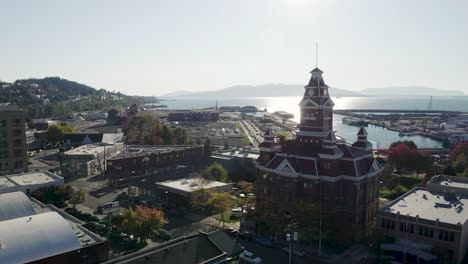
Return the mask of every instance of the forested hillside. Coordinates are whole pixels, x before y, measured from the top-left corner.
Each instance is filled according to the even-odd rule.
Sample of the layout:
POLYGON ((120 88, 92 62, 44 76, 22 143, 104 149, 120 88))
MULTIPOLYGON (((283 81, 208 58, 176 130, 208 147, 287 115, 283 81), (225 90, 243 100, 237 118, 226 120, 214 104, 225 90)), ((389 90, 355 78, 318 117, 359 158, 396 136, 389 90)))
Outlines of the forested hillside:
POLYGON ((158 101, 153 97, 141 97, 124 95, 119 92, 112 92, 101 89, 98 90, 89 86, 57 77, 47 77, 42 79, 28 79, 18 80, 13 83, 0 82, 0 103, 10 103, 18 105, 26 110, 27 120, 39 118, 61 117, 73 112, 107 109, 111 107, 126 106, 135 103, 139 105, 149 101, 158 101))

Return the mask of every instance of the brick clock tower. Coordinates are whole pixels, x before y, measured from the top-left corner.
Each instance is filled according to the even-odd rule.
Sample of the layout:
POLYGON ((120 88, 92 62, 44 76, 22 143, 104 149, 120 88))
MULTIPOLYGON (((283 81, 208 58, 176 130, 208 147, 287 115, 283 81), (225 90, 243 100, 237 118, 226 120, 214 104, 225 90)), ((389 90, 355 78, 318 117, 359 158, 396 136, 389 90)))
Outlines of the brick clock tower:
POLYGON ((321 144, 323 140, 332 130, 333 117, 332 112, 334 104, 329 95, 328 88, 329 88, 325 83, 322 77, 323 72, 320 69, 316 68, 311 71, 311 77, 309 83, 305 87, 305 92, 303 98, 299 104, 301 111, 301 118, 299 126, 299 131, 297 134, 298 139, 303 142, 321 144))
MULTIPOLYGON (((358 140, 352 144, 337 139, 333 130, 333 108, 334 104, 322 76, 323 72, 316 67, 311 73, 311 79, 305 87, 304 95, 299 104, 301 112, 300 124, 295 139, 283 141, 276 138, 269 128, 264 135, 265 141, 259 145, 260 155, 256 163, 257 172, 256 187, 257 204, 256 209, 260 215, 265 216, 265 221, 275 230, 281 229, 282 219, 299 203, 309 203, 321 206, 322 217, 326 222, 323 233, 328 234, 334 233, 334 238, 340 242, 347 243, 365 238, 375 223, 375 216, 378 205, 378 197, 379 177, 384 168, 374 159, 372 152, 372 145, 367 139, 367 133, 363 127, 358 131, 358 140)), ((311 230, 305 227, 301 227, 305 230, 311 230)))

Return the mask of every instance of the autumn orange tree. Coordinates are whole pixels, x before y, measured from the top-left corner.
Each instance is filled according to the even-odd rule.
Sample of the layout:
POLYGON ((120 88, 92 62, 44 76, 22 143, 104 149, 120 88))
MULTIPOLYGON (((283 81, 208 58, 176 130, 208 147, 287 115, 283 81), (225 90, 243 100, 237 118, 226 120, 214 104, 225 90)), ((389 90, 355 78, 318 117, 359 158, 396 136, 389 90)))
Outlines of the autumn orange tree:
POLYGON ((153 236, 158 234, 163 226, 168 223, 163 211, 147 207, 141 206, 137 206, 135 210, 129 209, 125 210, 122 216, 122 230, 128 234, 132 234, 139 237, 140 241, 145 241, 149 238, 153 236))

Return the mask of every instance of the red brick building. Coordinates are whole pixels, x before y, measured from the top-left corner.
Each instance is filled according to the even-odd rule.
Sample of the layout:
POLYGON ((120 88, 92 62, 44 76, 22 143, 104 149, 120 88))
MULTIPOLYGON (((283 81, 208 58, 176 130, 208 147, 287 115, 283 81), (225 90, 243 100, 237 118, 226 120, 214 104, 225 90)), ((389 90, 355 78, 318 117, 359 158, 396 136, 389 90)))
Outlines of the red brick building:
POLYGON ((199 145, 127 145, 118 155, 107 160, 107 169, 106 174, 109 178, 112 185, 117 186, 123 186, 133 182, 144 178, 148 178, 153 182, 172 180, 179 178, 186 177, 188 173, 194 168, 198 168, 202 164, 203 152, 203 146, 199 145), (181 171, 176 169, 181 166, 187 167, 187 170, 182 170, 185 174, 181 174, 181 171))
POLYGON ((334 104, 328 92, 328 87, 324 82, 321 69, 316 68, 311 72, 312 76, 305 90, 303 98, 299 104, 301 111, 301 117, 298 131, 294 139, 285 141, 274 136, 269 129, 264 135, 265 141, 259 145, 260 155, 256 163, 257 171, 257 182, 256 186, 257 208, 260 214, 268 216, 266 220, 270 225, 279 226, 298 202, 315 204, 321 208, 322 219, 324 219, 323 232, 332 231, 334 239, 345 243, 365 238, 369 231, 375 224, 375 217, 378 204, 378 194, 379 176, 384 168, 373 158, 372 145, 367 139, 367 133, 363 127, 358 131, 358 140, 352 144, 338 141, 333 130, 333 108, 334 104))

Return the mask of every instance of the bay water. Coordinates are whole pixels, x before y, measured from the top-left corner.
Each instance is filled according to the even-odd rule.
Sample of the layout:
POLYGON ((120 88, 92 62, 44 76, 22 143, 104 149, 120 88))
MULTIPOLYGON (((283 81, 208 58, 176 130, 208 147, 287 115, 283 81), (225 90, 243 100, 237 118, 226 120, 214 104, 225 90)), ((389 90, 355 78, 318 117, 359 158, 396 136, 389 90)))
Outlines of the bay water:
MULTIPOLYGON (((237 98, 221 98, 217 100, 212 98, 196 98, 186 97, 173 100, 162 101, 161 103, 168 106, 168 109, 200 109, 204 108, 215 107, 217 101, 218 106, 242 106, 251 105, 261 109, 267 108, 268 112, 285 111, 294 114, 293 120, 298 122, 300 117, 300 110, 298 105, 302 97, 259 97, 237 98)), ((418 96, 410 97, 332 97, 335 104, 334 109, 367 109, 390 110, 427 110, 429 106, 430 97, 418 96)), ((366 129, 368 133, 368 138, 375 148, 387 148, 393 142, 399 140, 413 140, 419 148, 442 148, 442 143, 429 138, 418 136, 399 137, 397 132, 380 127, 369 125, 366 129)), ((431 110, 463 111, 468 113, 468 96, 445 96, 443 97, 432 97, 431 110)), ((342 123, 342 116, 338 115, 334 115, 334 120, 333 124, 337 134, 347 139, 348 142, 354 142, 357 138, 356 134, 360 127, 346 125, 342 123)))

